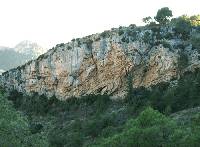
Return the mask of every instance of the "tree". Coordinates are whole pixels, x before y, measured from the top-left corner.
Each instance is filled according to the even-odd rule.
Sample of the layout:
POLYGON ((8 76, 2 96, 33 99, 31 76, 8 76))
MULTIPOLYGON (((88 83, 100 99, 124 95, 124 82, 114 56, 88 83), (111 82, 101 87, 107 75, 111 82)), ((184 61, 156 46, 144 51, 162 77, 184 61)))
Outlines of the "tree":
POLYGON ((200 15, 194 15, 190 17, 191 25, 194 26, 200 26, 200 15))
POLYGON ((173 16, 172 13, 172 12, 168 7, 164 7, 160 9, 157 11, 157 14, 154 18, 158 23, 162 25, 166 24, 169 20, 169 18, 173 16))
POLYGON ((13 108, 13 106, 12 102, 8 101, 1 93, 2 93, 0 89, 0 146, 5 147, 12 147, 10 146, 20 147, 29 146, 36 147, 41 146, 39 147, 44 147, 48 146, 47 138, 46 138, 44 134, 31 134, 27 118, 13 108))
POLYGON ((135 119, 130 119, 125 126, 124 130, 122 132, 111 137, 107 138, 103 140, 101 145, 99 146, 106 147, 136 147, 140 146, 144 147, 146 146, 150 147, 167 146, 175 146, 175 145, 179 146, 182 142, 181 142, 184 138, 184 131, 180 130, 176 123, 174 121, 151 108, 147 108, 135 119))
POLYGON ((186 39, 188 39, 190 34, 191 28, 192 28, 190 20, 188 16, 184 15, 182 16, 181 16, 177 18, 172 20, 172 24, 173 23, 175 27, 174 29, 175 33, 181 35, 181 38, 186 39))
POLYGON ((152 22, 152 18, 149 16, 147 17, 146 17, 142 19, 144 23, 149 24, 152 22))

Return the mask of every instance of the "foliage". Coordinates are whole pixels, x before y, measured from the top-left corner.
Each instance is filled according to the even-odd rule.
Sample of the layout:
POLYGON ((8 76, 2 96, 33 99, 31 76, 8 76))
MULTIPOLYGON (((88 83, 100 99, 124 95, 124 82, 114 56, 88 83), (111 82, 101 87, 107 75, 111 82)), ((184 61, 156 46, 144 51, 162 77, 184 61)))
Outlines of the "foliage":
POLYGON ((162 8, 157 11, 157 15, 154 17, 157 22, 159 22, 159 24, 163 24, 162 25, 167 23, 168 21, 169 23, 169 18, 172 17, 172 12, 168 7, 164 7, 162 8))
POLYGON ((92 46, 93 40, 89 39, 88 39, 83 43, 85 43, 88 49, 92 50, 92 46))
POLYGON ((173 147, 178 146, 188 146, 186 145, 192 146, 199 145, 200 143, 194 136, 188 136, 188 132, 181 127, 178 126, 174 121, 151 108, 147 108, 135 119, 131 119, 128 121, 124 127, 123 131, 120 133, 104 139, 103 138, 98 146, 107 147, 122 147, 120 146, 129 147, 147 146, 150 147, 169 146, 173 147))
POLYGON ((123 29, 119 29, 118 34, 120 36, 124 34, 124 33, 123 29))
POLYGON ((198 49, 200 52, 200 33, 193 33, 191 37, 191 42, 194 48, 198 49))
POLYGON ((31 134, 29 127, 28 120, 18 112, 12 107, 12 103, 6 99, 5 98, 1 93, 0 95, 0 146, 4 146, 6 147, 13 146, 17 147, 28 146, 45 146, 43 147, 48 146, 48 143, 46 139, 39 134, 31 134))
POLYGON ((186 39, 188 39, 190 34, 191 29, 192 27, 190 21, 187 16, 183 16, 185 15, 182 16, 172 20, 172 22, 174 25, 174 30, 177 35, 181 35, 181 38, 186 39))
POLYGON ((190 21, 192 26, 197 26, 195 27, 200 26, 200 15, 194 15, 190 17, 190 21))
POLYGON ((172 49, 172 47, 169 42, 168 42, 165 40, 164 40, 160 43, 164 46, 163 47, 167 48, 172 49))
POLYGON ((182 51, 179 52, 178 65, 178 70, 181 71, 188 66, 188 58, 187 54, 182 51))
POLYGON ((143 37, 143 41, 146 43, 150 43, 152 40, 152 36, 150 32, 145 32, 143 37))
POLYGON ((163 115, 164 114, 169 115, 170 114, 185 109, 195 107, 200 105, 199 94, 200 96, 200 72, 198 69, 193 73, 186 73, 180 77, 180 78, 174 86, 168 83, 163 83, 153 86, 149 90, 143 87, 135 89, 131 88, 133 78, 131 74, 127 78, 129 84, 127 99, 115 101, 110 100, 109 96, 93 95, 84 96, 80 98, 70 98, 65 101, 61 101, 55 98, 55 96, 48 98, 35 94, 31 96, 25 96, 15 92, 6 97, 13 101, 15 108, 22 111, 28 116, 29 122, 25 119, 25 124, 28 125, 26 135, 24 142, 32 140, 34 143, 43 144, 48 143, 51 147, 74 146, 124 146, 150 146, 173 146, 176 144, 179 146, 199 146, 199 131, 194 131, 199 129, 198 117, 194 118, 194 123, 184 126, 177 126, 177 124, 169 118, 163 115), (153 110, 150 108, 144 109, 149 106, 163 113, 161 114, 157 111, 153 110), (145 109, 146 110, 137 117, 138 114, 145 109))
POLYGON ((131 24, 128 26, 132 29, 135 29, 137 26, 135 24, 131 24))
POLYGON ((56 47, 56 48, 60 47, 64 47, 66 45, 63 43, 59 43, 61 44, 57 44, 56 47))
POLYGON ((125 37, 122 37, 121 41, 127 43, 129 43, 129 38, 124 36, 125 37))
POLYGON ((110 32, 109 31, 105 31, 100 34, 100 35, 102 38, 106 38, 110 37, 110 32))
POLYGON ((147 17, 146 17, 142 19, 144 23, 149 24, 152 22, 152 18, 149 16, 147 17))

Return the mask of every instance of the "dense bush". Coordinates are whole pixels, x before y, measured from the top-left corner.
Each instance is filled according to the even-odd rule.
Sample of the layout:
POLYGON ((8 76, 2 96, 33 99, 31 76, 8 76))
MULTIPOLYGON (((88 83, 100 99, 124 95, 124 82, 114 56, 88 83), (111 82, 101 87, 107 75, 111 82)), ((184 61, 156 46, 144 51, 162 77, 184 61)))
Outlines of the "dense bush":
POLYGON ((190 32, 192 28, 190 21, 186 16, 182 16, 178 18, 172 20, 172 22, 174 25, 174 30, 177 35, 181 35, 179 36, 183 39, 188 39, 190 34, 190 32))
POLYGON ((18 112, 12 107, 12 103, 5 98, 5 96, 3 96, 1 90, 0 92, 0 146, 5 147, 15 146, 16 147, 29 146, 36 147, 40 146, 43 147, 48 146, 48 143, 46 137, 41 134, 31 134, 27 118, 18 112))
POLYGON ((100 113, 105 110, 105 109, 107 106, 111 101, 108 95, 90 95, 84 96, 81 98, 72 97, 67 99, 66 101, 62 101, 58 100, 55 96, 48 98, 46 96, 42 95, 38 95, 37 93, 33 93, 32 96, 23 96, 23 94, 18 92, 15 89, 13 92, 12 90, 7 98, 13 101, 14 105, 15 108, 26 111, 27 113, 37 115, 56 114, 61 111, 69 111, 83 107, 91 106, 95 108, 95 112, 94 110, 93 113, 100 113))
POLYGON ((120 36, 124 34, 124 31, 121 29, 119 29, 118 34, 120 36))
POLYGON ((151 33, 147 32, 145 32, 143 37, 143 41, 146 43, 150 43, 152 41, 152 37, 151 33))
POLYGON ((159 24, 163 24, 162 25, 167 23, 168 22, 170 17, 172 17, 172 12, 168 7, 164 7, 160 9, 159 9, 155 17, 155 19, 158 23, 159 21, 159 24))
POLYGON ((180 146, 200 146, 200 141, 195 137, 200 134, 197 132, 193 132, 191 136, 187 134, 192 132, 186 130, 185 131, 183 127, 178 126, 174 121, 169 118, 150 108, 148 108, 142 112, 136 119, 130 119, 126 124, 122 132, 118 134, 112 136, 101 140, 98 142, 100 143, 95 146, 108 147, 139 147, 137 146, 146 147, 150 147, 169 146, 173 147, 180 146))
POLYGON ((102 38, 106 38, 110 37, 110 32, 109 31, 105 31, 100 34, 100 35, 102 38))
POLYGON ((200 50, 200 33, 195 33, 193 34, 192 34, 191 38, 191 42, 194 48, 198 49, 199 52, 200 50))
POLYGON ((179 52, 178 64, 178 68, 179 72, 184 71, 182 70, 188 66, 188 58, 187 54, 182 51, 179 52))
POLYGON ((169 83, 161 83, 157 85, 151 87, 151 89, 149 90, 142 87, 137 89, 133 89, 132 93, 128 96, 127 103, 132 106, 136 107, 136 110, 139 110, 145 106, 151 106, 157 110, 158 110, 163 113, 170 110, 171 111, 170 113, 179 111, 184 109, 189 108, 195 107, 200 105, 200 70, 197 69, 195 72, 188 72, 181 76, 181 78, 176 82, 178 83, 172 86, 171 87, 169 83))

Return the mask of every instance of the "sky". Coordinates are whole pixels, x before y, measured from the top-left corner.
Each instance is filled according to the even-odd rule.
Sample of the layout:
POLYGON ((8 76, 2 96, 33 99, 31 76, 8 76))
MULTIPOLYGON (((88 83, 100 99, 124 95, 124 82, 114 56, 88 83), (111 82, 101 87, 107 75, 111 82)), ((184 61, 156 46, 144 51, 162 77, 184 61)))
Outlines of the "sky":
POLYGON ((59 43, 66 43, 70 41, 74 38, 80 38, 92 34, 102 32, 110 29, 114 27, 125 26, 132 24, 142 25, 142 18, 149 16, 155 16, 158 9, 164 7, 168 7, 172 10, 174 17, 184 14, 191 15, 200 14, 200 0, 0 0, 0 46, 4 46, 13 47, 20 42, 24 40, 29 40, 37 43, 45 48, 49 49, 59 43))

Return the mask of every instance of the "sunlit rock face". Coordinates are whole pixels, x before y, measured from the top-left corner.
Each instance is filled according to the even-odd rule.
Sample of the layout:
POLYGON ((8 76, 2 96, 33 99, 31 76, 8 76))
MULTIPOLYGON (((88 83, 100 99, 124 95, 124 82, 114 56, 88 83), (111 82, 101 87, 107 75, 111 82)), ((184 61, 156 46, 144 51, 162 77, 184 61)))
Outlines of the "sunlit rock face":
POLYGON ((50 96, 56 95, 60 99, 66 99, 72 96, 80 96, 90 94, 109 94, 116 98, 123 98, 127 92, 127 86, 130 81, 128 81, 128 75, 132 75, 131 83, 133 87, 142 87, 140 86, 148 87, 164 81, 169 81, 178 75, 177 64, 179 56, 178 51, 180 50, 174 46, 170 49, 165 47, 161 44, 152 44, 156 41, 151 30, 136 30, 135 28, 122 28, 123 33, 119 33, 119 29, 114 30, 100 34, 96 34, 79 39, 77 39, 65 44, 60 44, 39 57, 37 60, 34 60, 18 68, 10 70, 1 76, 1 85, 9 89, 14 89, 29 94, 36 92, 50 96), (146 31, 148 31, 150 35, 151 43, 144 41, 144 35, 146 31))

